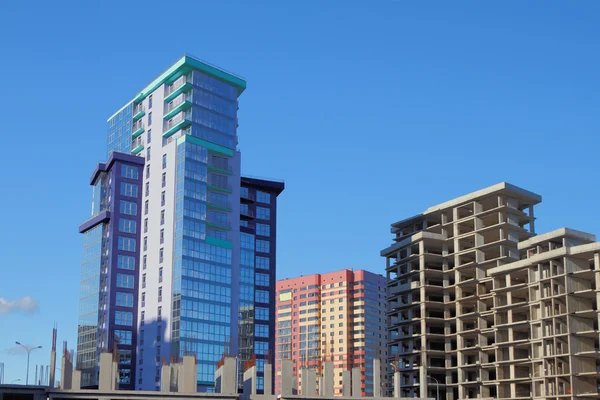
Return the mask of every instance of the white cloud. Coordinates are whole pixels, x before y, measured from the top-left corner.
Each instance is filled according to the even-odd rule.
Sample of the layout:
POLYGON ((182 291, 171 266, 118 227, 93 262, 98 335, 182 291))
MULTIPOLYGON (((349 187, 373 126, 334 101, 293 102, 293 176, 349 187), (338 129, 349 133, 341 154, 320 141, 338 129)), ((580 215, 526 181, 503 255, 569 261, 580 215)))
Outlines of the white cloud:
POLYGON ((29 296, 25 296, 20 298, 13 301, 10 301, 4 298, 0 297, 0 314, 7 314, 11 312, 23 312, 32 313, 37 311, 39 307, 38 302, 29 296))

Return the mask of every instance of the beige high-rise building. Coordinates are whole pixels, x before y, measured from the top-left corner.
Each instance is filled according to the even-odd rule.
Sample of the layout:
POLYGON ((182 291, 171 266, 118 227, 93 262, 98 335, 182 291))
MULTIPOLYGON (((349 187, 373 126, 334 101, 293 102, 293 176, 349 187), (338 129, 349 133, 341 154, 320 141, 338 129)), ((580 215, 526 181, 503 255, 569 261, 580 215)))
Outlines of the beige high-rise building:
POLYGON ((600 245, 592 235, 563 228, 537 237, 534 230, 534 206, 542 201, 540 196, 507 183, 501 183, 430 208, 417 216, 392 224, 395 243, 382 251, 390 281, 388 291, 388 361, 396 363, 401 373, 401 396, 436 397, 439 389, 441 399, 451 400, 476 398, 521 399, 571 399, 598 398, 599 359, 600 245))

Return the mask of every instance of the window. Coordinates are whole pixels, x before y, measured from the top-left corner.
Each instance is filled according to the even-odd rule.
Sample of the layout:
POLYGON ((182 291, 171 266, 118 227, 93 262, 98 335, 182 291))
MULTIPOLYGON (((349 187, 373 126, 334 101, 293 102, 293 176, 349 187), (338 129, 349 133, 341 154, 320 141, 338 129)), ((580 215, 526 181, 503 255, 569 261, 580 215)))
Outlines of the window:
POLYGON ((240 196, 243 198, 249 198, 249 189, 247 187, 243 187, 241 188, 240 189, 240 196))
POLYGON ((269 325, 255 324, 255 337, 268 338, 269 336, 269 325))
POLYGON ((159 287, 158 290, 158 302, 162 302, 162 287, 159 287))
POLYGON ((261 290, 256 290, 255 293, 255 300, 256 302, 265 303, 269 303, 269 291, 261 290))
POLYGON ((137 215, 137 205, 135 202, 131 202, 123 200, 121 200, 120 203, 120 213, 130 215, 137 215))
POLYGON ((160 267, 159 270, 159 283, 162 283, 163 279, 163 267, 160 267))
POLYGON ((133 275, 123 274, 118 273, 116 283, 117 287, 122 288, 128 288, 133 289, 134 287, 134 277, 133 275))
POLYGON ((138 188, 137 184, 124 182, 121 182, 120 187, 120 193, 122 196, 133 197, 137 197, 138 189, 138 188))
MULTIPOLYGON (((140 325, 142 326, 144 325, 145 315, 145 311, 141 311, 140 318, 140 325)), ((143 331, 140 331, 140 344, 143 344, 143 331)))
POLYGON ((210 229, 207 236, 222 240, 227 240, 227 233, 224 231, 210 229))
POLYGON ((148 239, 149 238, 145 237, 143 239, 143 251, 147 251, 147 247, 148 239))
POLYGON ((143 292, 141 298, 141 306, 144 307, 145 307, 145 292, 143 292))
POLYGON ((270 220, 270 208, 260 207, 257 206, 256 209, 256 216, 258 219, 269 220, 270 220))
POLYGON ((131 270, 135 270, 135 257, 131 256, 122 255, 118 255, 117 263, 117 267, 120 269, 131 270))
POLYGON ((164 250, 165 249, 161 248, 159 250, 159 263, 163 263, 164 257, 164 250))
POLYGON ((133 307, 133 294, 129 293, 117 292, 116 295, 116 304, 117 306, 126 307, 133 307))
POLYGON ((256 256, 256 268, 264 269, 268 270, 269 268, 269 261, 270 259, 268 257, 256 256))
POLYGON ((256 242, 256 251, 258 252, 269 253, 270 251, 270 242, 266 240, 261 240, 257 239, 256 242))
POLYGON ((255 276, 255 281, 256 285, 263 286, 269 286, 269 276, 268 274, 260 273, 256 273, 255 276))
POLYGON ((160 232, 160 244, 163 244, 164 242, 164 229, 161 229, 160 232))
POLYGON ((136 241, 134 238, 120 237, 119 235, 118 240, 118 249, 123 251, 127 251, 134 252, 136 248, 136 241))
POLYGON ((136 233, 136 222, 135 220, 131 220, 120 218, 119 221, 119 230, 120 232, 129 233, 136 233))
POLYGON ((167 156, 165 153, 162 158, 162 168, 165 169, 167 165, 167 156))
POLYGON ((271 195, 268 193, 261 191, 257 190, 256 194, 256 198, 257 202, 265 203, 266 204, 270 204, 271 195))
POLYGON ((150 176, 150 166, 148 163, 146 166, 146 178, 149 178, 150 176))
POLYGON ((149 209, 149 200, 147 200, 145 201, 144 210, 144 214, 147 215, 148 215, 149 209))
POLYGON ((256 226, 256 234, 262 236, 270 236, 270 225, 263 224, 259 223, 257 223, 256 226))
POLYGON ((164 206, 166 202, 166 195, 164 190, 161 194, 161 206, 164 206))
POLYGON ((255 319, 260 320, 269 320, 269 309, 264 307, 255 307, 255 319))
POLYGON ((260 355, 266 355, 268 352, 268 342, 262 342, 256 341, 255 344, 255 354, 260 355))
POLYGON ((145 184, 145 195, 146 197, 149 196, 149 184, 151 183, 147 182, 145 184))
POLYGON ((142 288, 145 288, 146 286, 146 274, 143 274, 142 277, 142 288))
POLYGON ((150 144, 151 142, 151 129, 148 129, 147 138, 147 143, 150 144))
POLYGON ((148 104, 148 108, 151 109, 152 109, 153 100, 153 96, 152 93, 149 97, 148 104))
POLYGON ((133 316, 132 312, 119 311, 115 311, 115 324, 117 325, 121 325, 132 326, 133 322, 133 316))
POLYGON ((132 331, 126 330, 114 330, 114 335, 117 339, 119 344, 126 345, 131 345, 132 343, 132 331))
POLYGON ((127 178, 134 179, 138 179, 138 168, 133 166, 126 165, 122 165, 121 168, 121 176, 127 178))
POLYGON ((148 125, 151 125, 152 123, 152 112, 149 112, 148 117, 148 125))
POLYGON ((119 363, 122 364, 131 364, 131 350, 119 350, 119 363))
POLYGON ((143 268, 145 271, 147 264, 147 256, 145 255, 143 255, 143 268))
POLYGON ((162 173, 162 187, 164 188, 166 185, 166 173, 162 173))
POLYGON ((165 219, 165 210, 161 210, 160 223, 160 225, 164 225, 165 219))
POLYGON ((144 233, 147 233, 148 229, 148 221, 147 217, 144 221, 144 233))
MULTIPOLYGON (((162 319, 162 306, 159 306, 157 310, 157 321, 161 321, 162 319)), ((157 339, 157 341, 160 341, 160 336, 158 336, 157 339)))

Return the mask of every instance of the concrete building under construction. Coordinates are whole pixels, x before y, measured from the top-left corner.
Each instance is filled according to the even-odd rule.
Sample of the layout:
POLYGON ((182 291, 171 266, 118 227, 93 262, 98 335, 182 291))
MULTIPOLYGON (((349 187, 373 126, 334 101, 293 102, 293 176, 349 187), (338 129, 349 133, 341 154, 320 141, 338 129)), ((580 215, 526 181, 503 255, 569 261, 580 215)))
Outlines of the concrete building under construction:
POLYGON ((599 398, 599 360, 600 244, 593 235, 563 228, 537 237, 534 228, 534 206, 541 202, 540 196, 507 183, 501 183, 429 208, 421 214, 390 225, 395 242, 380 253, 385 258, 388 278, 388 361, 394 363, 400 372, 401 397, 435 397, 439 389, 440 397, 447 400, 478 398, 519 399, 572 399, 599 398))

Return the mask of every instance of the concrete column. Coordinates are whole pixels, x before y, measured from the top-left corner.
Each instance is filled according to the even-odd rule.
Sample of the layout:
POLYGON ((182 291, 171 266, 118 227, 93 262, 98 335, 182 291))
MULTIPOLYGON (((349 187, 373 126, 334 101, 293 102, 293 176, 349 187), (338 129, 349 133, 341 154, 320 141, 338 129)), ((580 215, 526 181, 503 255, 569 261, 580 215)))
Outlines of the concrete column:
POLYGON ((113 380, 112 378, 113 388, 113 390, 119 390, 119 370, 118 363, 114 361, 112 363, 113 380))
POLYGON ((400 372, 396 372, 395 371, 393 381, 394 379, 394 397, 396 398, 400 398, 401 390, 401 385, 400 381, 401 375, 400 377, 400 372))
MULTIPOLYGON (((196 361, 194 356, 184 356, 182 364, 180 370, 179 376, 182 381, 178 387, 178 391, 181 393, 197 393, 197 368, 196 361)), ((234 373, 235 375, 235 368, 234 373)))
POLYGON ((74 390, 80 390, 81 388, 81 371, 77 370, 74 370, 72 374, 72 382, 71 389, 74 390))
POLYGON ((273 383, 272 376, 273 378, 272 371, 272 364, 264 364, 264 393, 265 395, 269 395, 273 394, 273 383))
POLYGON ((250 395, 256 395, 256 381, 257 375, 256 370, 256 366, 252 366, 243 373, 243 392, 242 399, 250 399, 250 395))
POLYGON ((349 371, 343 371, 342 374, 342 396, 345 397, 350 397, 351 395, 351 372, 349 371))
POLYGON ((172 370, 171 365, 162 365, 161 372, 161 392, 166 392, 164 393, 170 392, 172 391, 171 384, 171 378, 172 370))
POLYGON ((301 371, 301 395, 305 397, 310 396, 317 396, 316 383, 316 377, 317 379, 316 371, 312 369, 304 368, 301 371))
POLYGON ((297 388, 297 380, 295 384, 293 380, 292 365, 292 359, 285 359, 281 361, 282 368, 281 366, 281 396, 284 397, 293 395, 292 387, 297 388))
POLYGON ((373 362, 373 397, 377 397, 375 398, 381 397, 381 363, 380 359, 374 357, 373 362))
POLYGON ((237 394, 237 378, 236 359, 233 357, 225 357, 223 364, 217 371, 216 375, 216 380, 215 384, 217 393, 226 394, 237 394))
POLYGON ((100 353, 99 371, 99 391, 110 391, 115 389, 114 375, 113 370, 113 357, 112 353, 100 353))
POLYGON ((334 395, 334 362, 325 362, 324 364, 322 381, 319 390, 325 397, 332 398, 334 395))
POLYGON ((359 367, 356 367, 352 369, 352 396, 355 397, 361 397, 361 372, 359 367))
POLYGON ((62 359, 61 368, 61 382, 60 380, 62 390, 70 390, 72 385, 72 362, 68 359, 66 355, 63 355, 62 359))

